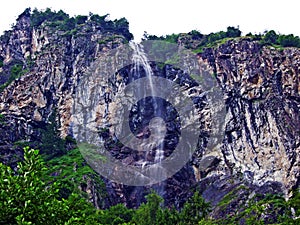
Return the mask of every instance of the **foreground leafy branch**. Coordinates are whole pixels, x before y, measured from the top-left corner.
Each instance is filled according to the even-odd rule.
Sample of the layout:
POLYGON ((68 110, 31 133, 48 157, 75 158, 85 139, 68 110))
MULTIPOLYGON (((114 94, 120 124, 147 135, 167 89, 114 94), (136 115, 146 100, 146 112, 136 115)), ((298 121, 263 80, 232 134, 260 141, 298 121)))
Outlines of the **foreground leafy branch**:
POLYGON ((85 222, 90 220, 91 225, 93 221, 92 215, 95 214, 92 206, 84 200, 73 194, 67 199, 58 199, 59 186, 58 183, 47 184, 42 178, 45 170, 47 170, 41 157, 40 158, 38 150, 29 149, 29 147, 24 147, 24 160, 18 164, 17 172, 13 171, 10 167, 0 164, 0 172, 1 176, 0 185, 0 224, 68 224, 70 221, 85 222))

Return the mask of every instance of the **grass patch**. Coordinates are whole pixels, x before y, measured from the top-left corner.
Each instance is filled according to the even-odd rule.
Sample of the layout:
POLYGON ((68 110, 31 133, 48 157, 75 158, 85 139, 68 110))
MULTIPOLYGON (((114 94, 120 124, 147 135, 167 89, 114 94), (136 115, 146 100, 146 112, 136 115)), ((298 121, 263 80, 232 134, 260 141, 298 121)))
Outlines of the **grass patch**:
POLYGON ((103 45, 107 45, 105 44, 112 43, 114 45, 118 45, 119 43, 118 39, 121 39, 123 43, 128 43, 128 41, 121 35, 117 35, 117 34, 115 35, 111 35, 106 37, 102 39, 100 39, 98 40, 98 44, 103 45))
POLYGON ((10 75, 8 81, 0 86, 0 92, 1 92, 15 80, 19 78, 30 70, 26 69, 23 69, 23 65, 19 64, 14 64, 16 65, 13 65, 10 71, 10 75))
POLYGON ((86 157, 90 159, 101 161, 106 161, 106 157, 102 155, 100 155, 98 149, 100 147, 90 144, 86 143, 82 143, 78 145, 80 149, 80 153, 84 155, 86 157))
POLYGON ((219 207, 225 207, 227 205, 233 200, 237 197, 238 197, 238 193, 236 193, 240 190, 246 190, 246 187, 243 185, 240 186, 234 189, 224 196, 223 198, 218 204, 219 207))
POLYGON ((174 54, 173 56, 172 54, 172 58, 171 56, 167 61, 166 59, 165 64, 174 65, 172 66, 177 65, 180 63, 180 58, 178 54, 174 54))
POLYGON ((73 149, 66 154, 62 156, 53 158, 47 162, 47 166, 49 169, 48 173, 51 177, 53 173, 59 172, 58 173, 56 177, 60 178, 62 181, 66 181, 71 180, 79 181, 83 178, 80 176, 86 175, 90 173, 94 173, 94 172, 86 163, 79 150, 80 149, 73 149))
POLYGON ((78 187, 85 188, 88 186, 88 181, 92 182, 93 185, 97 191, 98 195, 98 198, 102 199, 106 197, 107 193, 105 189, 105 184, 98 174, 88 165, 78 148, 76 148, 59 157, 53 158, 45 163, 48 170, 46 173, 45 180, 50 183, 57 182, 61 184, 60 196, 66 198, 67 198, 70 193, 76 193, 81 195, 82 197, 87 198, 89 195, 78 187))
MULTIPOLYGON (((203 53, 205 49, 209 48, 213 48, 214 49, 226 43, 231 40, 236 39, 238 38, 224 38, 213 42, 206 43, 205 45, 201 45, 196 49, 195 49, 191 51, 197 54, 200 53, 203 53)), ((239 38, 241 37, 237 37, 239 38)))

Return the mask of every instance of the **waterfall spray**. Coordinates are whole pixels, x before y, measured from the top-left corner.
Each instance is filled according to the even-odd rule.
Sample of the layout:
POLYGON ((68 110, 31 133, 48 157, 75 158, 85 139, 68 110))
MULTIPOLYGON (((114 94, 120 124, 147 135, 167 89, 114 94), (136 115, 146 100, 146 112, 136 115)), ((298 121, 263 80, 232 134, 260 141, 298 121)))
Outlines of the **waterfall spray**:
MULTIPOLYGON (((158 100, 156 90, 154 86, 153 77, 154 75, 150 64, 146 54, 145 53, 142 45, 134 42, 130 42, 130 46, 133 50, 132 60, 133 62, 133 77, 141 77, 142 69, 145 73, 146 77, 149 81, 149 87, 139 87, 142 88, 150 88, 151 92, 151 96, 143 96, 152 98, 152 106, 154 110, 152 117, 149 123, 149 126, 151 131, 151 135, 159 135, 161 139, 165 133, 165 123, 162 118, 162 106, 158 100)), ((153 145, 156 148, 151 150, 155 151, 155 154, 153 163, 157 166, 158 169, 153 171, 153 177, 157 178, 162 175, 161 169, 161 163, 164 158, 164 147, 163 143, 153 143, 153 145)), ((162 196, 164 189, 162 184, 158 184, 158 188, 154 189, 162 196)), ((149 162, 146 161, 141 164, 144 166, 149 162)))

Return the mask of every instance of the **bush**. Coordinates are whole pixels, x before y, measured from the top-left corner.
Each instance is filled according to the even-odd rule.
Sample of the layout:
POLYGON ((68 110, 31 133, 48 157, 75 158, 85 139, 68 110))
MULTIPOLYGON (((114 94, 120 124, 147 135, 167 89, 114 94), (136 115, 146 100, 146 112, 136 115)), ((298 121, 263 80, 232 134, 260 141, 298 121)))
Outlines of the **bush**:
POLYGON ((80 25, 80 24, 84 24, 87 20, 88 18, 89 17, 80 15, 75 18, 76 22, 76 23, 80 25))
POLYGON ((46 22, 64 21, 68 19, 69 19, 69 15, 64 12, 61 10, 57 12, 53 11, 52 12, 50 8, 48 8, 44 11, 40 11, 36 9, 33 10, 31 17, 31 26, 36 28, 43 24, 43 22, 48 21, 46 22))
POLYGON ((267 32, 263 38, 263 42, 267 44, 277 44, 278 38, 278 36, 274 30, 270 30, 272 31, 267 32))
POLYGON ((185 203, 182 210, 180 214, 182 224, 196 224, 207 216, 211 209, 210 203, 205 202, 205 201, 199 193, 199 192, 196 191, 192 197, 185 203))
POLYGON ((240 37, 241 35, 241 30, 240 32, 239 28, 237 28, 229 26, 228 28, 227 26, 226 37, 231 38, 240 37))
POLYGON ((0 224, 61 224, 66 223, 71 220, 84 221, 94 221, 95 211, 92 206, 83 199, 81 199, 76 195, 72 195, 67 199, 58 200, 59 184, 57 183, 48 184, 43 180, 45 168, 43 160, 39 155, 39 151, 26 147, 24 150, 24 161, 19 163, 16 174, 10 167, 0 164, 0 172, 1 176, 0 183, 0 224))
POLYGON ((297 189, 293 191, 293 195, 291 199, 288 202, 289 206, 294 208, 295 212, 295 215, 299 217, 300 215, 300 189, 297 189))
POLYGON ((140 225, 159 224, 164 224, 162 219, 163 217, 163 211, 161 207, 162 202, 163 204, 163 199, 158 195, 153 192, 153 193, 150 194, 146 196, 147 202, 146 204, 143 203, 136 211, 133 217, 133 222, 140 225))
MULTIPOLYGON (((76 34, 79 26, 85 23, 89 17, 80 15, 75 17, 69 17, 69 15, 65 13, 61 10, 57 12, 52 10, 48 8, 44 11, 39 11, 36 9, 32 11, 31 18, 31 26, 37 28, 43 24, 47 24, 48 26, 53 27, 58 30, 66 31, 67 36, 76 34)), ((124 18, 112 21, 107 19, 110 14, 103 15, 105 16, 100 16, 96 14, 90 14, 90 21, 94 22, 102 28, 101 30, 104 32, 121 33, 128 41, 133 39, 133 35, 129 31, 129 25, 128 21, 124 18)))
POLYGON ((53 111, 49 117, 48 123, 45 125, 43 129, 40 129, 41 135, 41 140, 39 144, 38 142, 38 147, 41 151, 41 153, 45 155, 47 160, 48 159, 52 159, 51 158, 63 155, 66 153, 65 142, 60 136, 58 129, 59 131, 59 126, 56 120, 57 114, 55 110, 53 110, 53 111))
POLYGON ((151 35, 146 32, 144 32, 143 37, 142 39, 145 40, 159 40, 166 41, 172 43, 177 43, 178 39, 180 35, 178 34, 174 34, 163 36, 159 36, 159 37, 155 35, 151 35))
POLYGON ((121 204, 117 204, 117 205, 110 207, 110 208, 99 212, 99 219, 101 222, 101 224, 105 224, 109 225, 114 224, 112 225, 120 224, 129 223, 132 219, 134 211, 131 209, 125 208, 127 207, 121 204))
POLYGON ((200 32, 196 30, 193 30, 187 34, 191 35, 193 40, 198 40, 202 39, 204 35, 200 33, 200 32))
POLYGON ((19 62, 14 62, 14 63, 10 70, 9 78, 8 78, 7 82, 0 86, 0 92, 4 90, 4 88, 5 88, 15 80, 19 78, 27 72, 28 72, 28 69, 23 69, 23 64, 22 64, 19 62))
POLYGON ((294 34, 284 35, 279 35, 273 30, 266 32, 264 36, 263 34, 260 38, 261 40, 260 39, 261 44, 266 45, 264 44, 271 45, 278 45, 284 47, 300 47, 300 38, 297 36, 292 35, 294 34))
POLYGON ((293 34, 288 34, 290 35, 280 35, 278 40, 280 45, 284 47, 300 47, 300 40, 298 36, 294 36, 293 34))

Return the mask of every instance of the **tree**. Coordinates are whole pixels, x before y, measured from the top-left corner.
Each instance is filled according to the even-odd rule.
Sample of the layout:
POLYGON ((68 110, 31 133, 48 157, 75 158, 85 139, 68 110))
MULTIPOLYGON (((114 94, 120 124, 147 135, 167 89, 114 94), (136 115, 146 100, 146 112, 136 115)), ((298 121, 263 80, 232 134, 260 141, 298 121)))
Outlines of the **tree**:
POLYGON ((237 28, 229 26, 228 28, 227 26, 227 29, 226 36, 229 37, 233 38, 238 37, 242 36, 241 35, 241 30, 240 32, 239 28, 237 28))
POLYGON ((30 8, 26 8, 23 13, 22 13, 18 16, 17 21, 18 21, 23 17, 30 17, 31 13, 31 8, 29 7, 30 8))
POLYGON ((56 114, 57 116, 56 110, 53 110, 53 111, 49 117, 48 123, 46 125, 44 129, 41 129, 41 142, 39 146, 41 153, 46 155, 48 159, 65 154, 66 152, 65 145, 65 141, 59 136, 58 125, 56 119, 56 114))
POLYGON ((180 216, 178 211, 173 207, 171 209, 165 208, 163 210, 163 215, 161 220, 161 224, 168 225, 170 225, 179 224, 180 220, 180 216))
POLYGON ((294 36, 293 34, 288 34, 290 35, 280 35, 278 40, 281 46, 282 45, 284 47, 300 47, 300 40, 298 36, 294 36))
POLYGON ((143 203, 136 211, 136 212, 133 217, 133 222, 137 224, 142 225, 157 224, 155 225, 161 224, 165 224, 163 223, 162 222, 163 214, 163 210, 160 205, 163 201, 163 200, 160 196, 153 192, 146 196, 147 202, 146 204, 143 203))
POLYGON ((31 17, 31 26, 35 27, 35 28, 39 27, 42 23, 46 21, 48 22, 63 21, 68 19, 69 17, 70 16, 61 10, 57 12, 53 11, 49 8, 48 8, 44 11, 40 11, 36 9, 33 10, 31 17))
POLYGON ((103 16, 98 16, 100 15, 90 13, 90 20, 101 24, 106 22, 105 21, 105 19, 106 21, 109 16, 109 14, 107 14, 103 16))
POLYGON ((114 26, 116 31, 121 33, 128 41, 132 39, 133 39, 133 35, 129 32, 129 23, 126 18, 123 17, 123 18, 116 20, 118 19, 114 20, 114 22, 109 26, 114 26))
POLYGON ((87 16, 77 15, 79 16, 75 16, 77 17, 75 18, 77 22, 77 24, 83 24, 87 21, 88 17, 87 16))
POLYGON ((133 215, 133 210, 131 209, 125 208, 127 207, 121 204, 116 204, 118 205, 113 206, 108 209, 100 211, 99 216, 99 218, 102 224, 114 225, 117 224, 129 223, 132 219, 133 215))
POLYGON ((180 214, 182 224, 196 224, 201 220, 207 216, 210 211, 210 203, 205 202, 205 201, 199 193, 197 190, 192 197, 185 203, 182 210, 180 214))
POLYGON ((270 30, 272 31, 269 31, 265 34, 264 39, 263 39, 266 44, 276 44, 277 42, 278 36, 274 30, 270 30))
POLYGON ((24 160, 18 163, 17 172, 14 172, 10 167, 0 164, 0 172, 1 176, 0 183, 0 224, 62 224, 67 223, 70 221, 89 221, 92 225, 94 220, 93 215, 95 214, 92 206, 84 200, 73 194, 67 199, 58 200, 59 185, 56 183, 48 184, 43 180, 44 172, 46 169, 43 161, 39 154, 39 150, 30 149, 27 146, 24 150, 24 160))
POLYGON ((227 34, 226 32, 222 31, 215 33, 211 33, 208 35, 207 36, 207 42, 209 42, 204 44, 206 44, 216 42, 214 41, 220 40, 224 38, 226 38, 227 34))
POLYGON ((200 32, 196 30, 193 30, 191 31, 187 34, 191 35, 193 40, 198 40, 202 39, 204 35, 200 33, 200 32))

